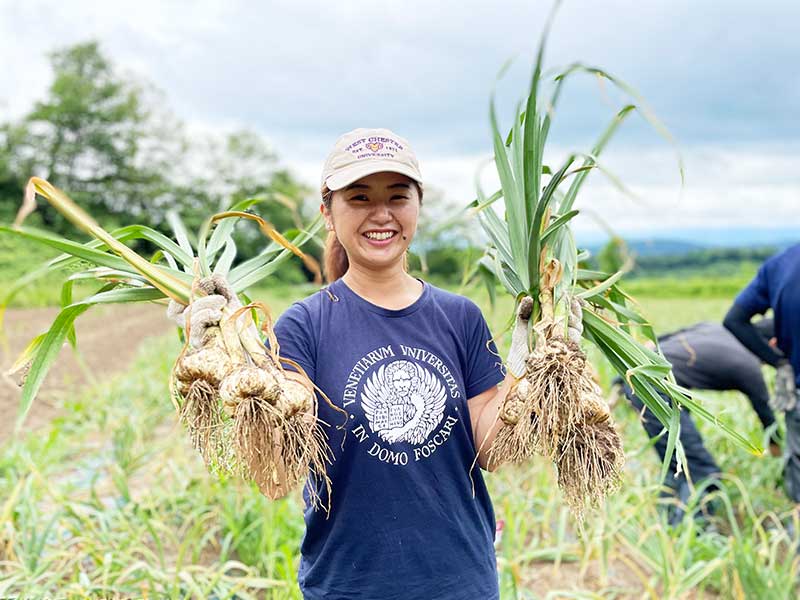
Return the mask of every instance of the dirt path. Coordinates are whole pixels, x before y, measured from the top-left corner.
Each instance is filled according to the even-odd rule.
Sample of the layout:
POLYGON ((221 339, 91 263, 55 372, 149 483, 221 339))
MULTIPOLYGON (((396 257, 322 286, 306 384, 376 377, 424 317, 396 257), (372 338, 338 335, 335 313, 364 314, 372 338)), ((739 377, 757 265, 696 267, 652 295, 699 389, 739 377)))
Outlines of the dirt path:
MULTIPOLYGON (((76 324, 76 330, 81 359, 79 360, 69 345, 65 345, 32 406, 24 427, 27 431, 42 426, 59 413, 58 395, 91 382, 89 373, 100 379, 125 368, 132 360, 142 342, 147 338, 166 334, 171 330, 163 306, 152 304, 139 305, 112 305, 95 307, 79 318, 76 324)), ((42 309, 9 309, 4 317, 4 328, 0 339, 0 404, 0 445, 12 435, 20 400, 19 378, 4 375, 15 359, 33 337, 46 330, 58 311, 55 307, 42 309)))

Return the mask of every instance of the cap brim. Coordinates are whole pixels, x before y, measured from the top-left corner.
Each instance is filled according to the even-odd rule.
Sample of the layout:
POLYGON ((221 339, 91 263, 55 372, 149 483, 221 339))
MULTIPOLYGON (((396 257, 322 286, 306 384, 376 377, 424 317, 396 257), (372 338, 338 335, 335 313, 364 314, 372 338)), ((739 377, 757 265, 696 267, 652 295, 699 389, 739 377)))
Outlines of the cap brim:
POLYGON ((345 167, 340 170, 326 179, 325 183, 330 191, 337 191, 355 182, 364 177, 381 172, 392 172, 404 175, 422 185, 420 175, 416 170, 409 166, 392 161, 386 160, 369 160, 345 167))

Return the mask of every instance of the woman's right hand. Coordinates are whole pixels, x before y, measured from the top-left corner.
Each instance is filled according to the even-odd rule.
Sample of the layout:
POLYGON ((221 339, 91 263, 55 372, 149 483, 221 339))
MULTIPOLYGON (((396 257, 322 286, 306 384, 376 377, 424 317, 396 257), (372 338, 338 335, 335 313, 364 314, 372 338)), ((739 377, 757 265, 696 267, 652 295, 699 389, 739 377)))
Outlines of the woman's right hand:
POLYGON ((188 316, 189 334, 189 343, 192 348, 201 348, 208 328, 218 326, 222 316, 222 310, 227 306, 234 311, 242 306, 236 294, 223 276, 215 274, 199 281, 198 287, 207 294, 194 300, 188 306, 171 300, 167 309, 167 317, 173 321, 179 328, 186 329, 188 316))

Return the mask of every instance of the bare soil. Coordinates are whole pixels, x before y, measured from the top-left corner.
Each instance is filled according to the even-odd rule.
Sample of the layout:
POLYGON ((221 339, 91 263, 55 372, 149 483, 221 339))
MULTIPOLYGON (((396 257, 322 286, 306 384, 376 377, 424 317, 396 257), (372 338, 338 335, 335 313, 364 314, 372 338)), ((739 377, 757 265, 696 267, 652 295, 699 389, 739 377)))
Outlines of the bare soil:
MULTIPOLYGON (((79 353, 75 352, 69 344, 65 344, 32 405, 24 426, 24 431, 31 431, 46 424, 63 410, 58 400, 66 393, 125 369, 131 362, 142 343, 148 338, 168 334, 172 324, 166 319, 164 307, 156 304, 96 306, 77 319, 76 325, 79 353)), ((3 330, 0 338, 0 445, 12 436, 19 406, 21 393, 19 374, 7 376, 6 372, 33 337, 47 330, 58 312, 58 308, 34 308, 30 309, 10 309, 5 313, 3 330)))

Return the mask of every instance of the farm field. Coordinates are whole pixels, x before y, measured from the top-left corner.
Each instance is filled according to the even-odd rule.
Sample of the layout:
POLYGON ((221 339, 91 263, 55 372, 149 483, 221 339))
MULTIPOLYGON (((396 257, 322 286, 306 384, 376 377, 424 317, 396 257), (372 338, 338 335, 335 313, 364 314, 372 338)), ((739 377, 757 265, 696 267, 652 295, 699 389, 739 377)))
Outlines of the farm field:
MULTIPOLYGON (((26 422, 26 429, 34 429, 49 422, 59 412, 60 398, 69 389, 74 389, 87 382, 126 368, 133 360, 142 343, 150 338, 164 334, 163 310, 153 305, 128 306, 119 311, 116 307, 105 306, 89 313, 77 323, 76 332, 81 345, 81 354, 64 350, 38 397, 33 410, 26 422)), ((5 326, 0 343, 0 362, 4 373, 34 333, 45 331, 57 314, 57 308, 11 308, 4 315, 5 326)), ((0 411, 10 417, 0 422, 0 442, 6 441, 13 432, 15 415, 19 405, 19 377, 5 375, 0 390, 0 411)))
MULTIPOLYGON (((303 524, 299 492, 279 502, 269 502, 250 485, 209 475, 176 419, 167 391, 167 376, 180 346, 159 305, 88 312, 83 321, 88 333, 82 343, 83 361, 97 378, 88 382, 67 348, 41 397, 34 405, 25 433, 15 439, 9 435, 15 409, 14 391, 7 385, 1 400, 6 417, 0 440, 0 597, 141 598, 300 598, 295 581, 303 524)), ((497 550, 503 598, 795 598, 799 561, 790 549, 786 528, 792 506, 780 489, 780 459, 749 455, 701 423, 706 442, 727 475, 715 503, 716 515, 704 527, 689 520, 672 531, 663 526, 657 501, 659 464, 633 411, 622 401, 613 409, 625 441, 627 459, 624 487, 578 529, 561 500, 551 465, 541 461, 487 475, 498 519, 505 525, 497 550)), ((704 319, 721 319, 730 298, 662 298, 652 294, 638 298, 659 332, 704 319)), ((745 398, 737 394, 708 394, 703 397, 712 411, 758 442, 764 436, 745 398)), ((7 334, 4 363, 52 313, 33 309, 13 309, 6 314, 7 334)), ((255 291, 252 296, 268 301, 276 315, 310 290, 289 287, 255 291)), ((470 288, 466 292, 481 305, 493 331, 499 336, 507 324, 507 305, 491 309, 484 291, 470 288)), ((507 336, 497 341, 503 353, 508 343, 507 336)))
POLYGON ((624 7, 569 1, 486 3, 317 3, 137 3, 43 2, 0 5, 0 47, 10 58, 0 88, 0 599, 304 600, 486 600, 496 583, 486 489, 468 497, 469 460, 500 469, 483 475, 493 504, 499 600, 800 600, 800 492, 794 398, 798 375, 800 251, 800 130, 789 116, 800 98, 795 79, 800 1, 773 0, 753 19, 752 4, 627 3, 624 7), (409 275, 474 300, 484 315, 500 353, 489 355, 485 323, 462 301, 415 306, 399 315, 346 301, 353 290, 382 307, 404 307, 419 289, 409 275), (317 292, 323 277, 350 285, 321 296, 322 310, 296 310, 278 340, 273 326, 294 302, 317 292), (301 483, 308 477, 334 493, 305 494, 334 512, 305 521, 301 483), (487 384, 504 358, 508 374, 497 394, 488 389, 468 407, 465 398, 487 384), (317 566, 299 591, 300 546, 317 566), (687 451, 675 439, 682 425, 691 457, 693 481, 683 473, 687 451), (744 393, 688 391, 679 384, 747 389, 744 393), (677 459, 675 474, 657 455, 664 442, 677 459), (674 335, 659 354, 656 338, 698 324, 690 333, 674 335), (308 372, 283 377, 280 358, 308 372), (742 347, 713 326, 725 319, 742 347), (249 311, 262 326, 235 329, 249 311), (775 321, 751 321, 767 305, 775 321), (639 399, 658 418, 645 422, 639 399), (711 457, 702 452, 689 409, 711 457))

